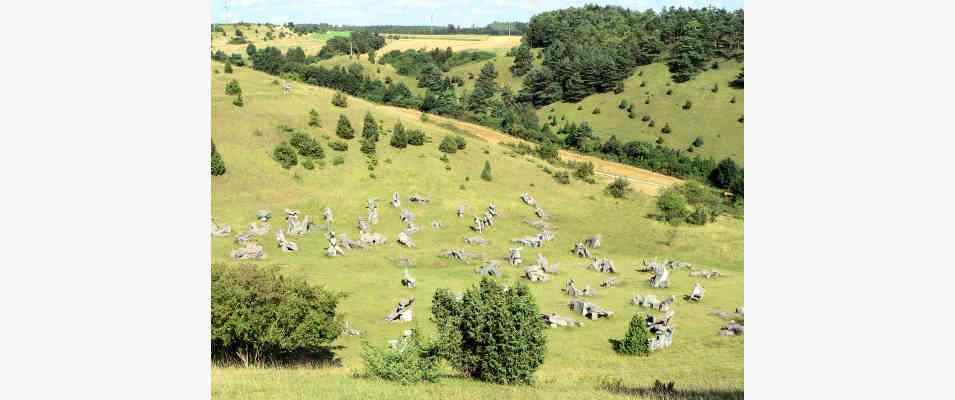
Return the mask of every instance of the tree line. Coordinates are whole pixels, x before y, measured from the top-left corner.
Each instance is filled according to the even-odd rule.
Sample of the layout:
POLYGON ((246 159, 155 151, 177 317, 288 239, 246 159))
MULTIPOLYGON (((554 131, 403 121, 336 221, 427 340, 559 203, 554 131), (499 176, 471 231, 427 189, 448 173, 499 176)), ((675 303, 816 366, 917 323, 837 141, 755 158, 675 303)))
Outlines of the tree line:
POLYGON ((666 61, 674 81, 683 82, 693 78, 704 69, 709 61, 719 58, 741 58, 743 53, 743 10, 731 11, 714 8, 689 9, 669 7, 658 13, 654 10, 634 11, 617 6, 601 6, 589 5, 581 8, 571 8, 546 12, 532 17, 523 40, 526 46, 542 49, 543 66, 530 71, 525 79, 521 99, 540 106, 559 101, 576 102, 594 93, 623 90, 622 81, 631 75, 636 67, 659 61, 666 61))

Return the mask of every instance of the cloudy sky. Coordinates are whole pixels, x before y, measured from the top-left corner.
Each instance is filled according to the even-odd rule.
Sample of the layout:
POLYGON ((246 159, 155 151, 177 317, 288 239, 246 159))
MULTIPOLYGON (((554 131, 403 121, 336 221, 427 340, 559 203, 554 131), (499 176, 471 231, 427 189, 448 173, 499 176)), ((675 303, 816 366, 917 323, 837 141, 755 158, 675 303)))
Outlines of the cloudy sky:
POLYGON ((291 21, 297 23, 315 23, 324 22, 339 25, 428 25, 432 15, 435 26, 453 24, 465 27, 473 25, 482 26, 494 21, 526 21, 532 16, 543 11, 587 4, 618 5, 633 9, 659 9, 666 6, 702 7, 709 5, 731 9, 743 8, 743 0, 618 0, 610 1, 586 0, 370 0, 212 0, 212 18, 214 22, 233 22, 237 21, 283 23, 291 21), (230 11, 226 12, 226 3, 230 11))

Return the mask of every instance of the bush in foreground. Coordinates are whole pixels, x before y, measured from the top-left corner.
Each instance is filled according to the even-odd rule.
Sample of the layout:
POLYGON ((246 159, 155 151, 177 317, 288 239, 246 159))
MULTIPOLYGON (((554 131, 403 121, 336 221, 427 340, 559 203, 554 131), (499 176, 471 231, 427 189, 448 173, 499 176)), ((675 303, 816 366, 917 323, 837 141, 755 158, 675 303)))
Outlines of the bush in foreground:
POLYGON ((635 314, 632 318, 627 332, 625 336, 622 340, 610 339, 613 348, 617 353, 627 355, 638 355, 645 356, 649 354, 649 344, 650 334, 646 326, 645 317, 640 314, 635 314))
POLYGON ((480 283, 466 291, 459 301, 446 289, 439 289, 434 295, 432 304, 432 319, 439 329, 438 351, 454 368, 467 375, 483 381, 504 384, 530 384, 537 368, 543 363, 546 350, 545 326, 534 298, 527 286, 519 282, 510 288, 506 288, 491 278, 483 278, 480 283))
POLYGON ((493 180, 493 178, 491 168, 489 161, 486 161, 483 168, 481 175, 482 179, 489 182, 493 180))
POLYGON ((340 138, 345 139, 350 139, 354 138, 354 130, 351 125, 350 122, 344 114, 341 114, 337 124, 336 133, 340 138))
POLYGON ((402 337, 394 348, 389 346, 379 348, 371 345, 367 342, 362 343, 361 357, 364 363, 366 374, 386 380, 393 381, 406 385, 424 381, 437 382, 439 375, 438 360, 436 348, 433 344, 422 343, 417 330, 412 330, 412 335, 408 337, 402 337))
POLYGON ((307 284, 305 280, 283 277, 271 269, 260 269, 253 265, 231 266, 213 264, 211 278, 211 349, 213 358, 225 361, 240 360, 245 364, 275 361, 286 356, 320 352, 340 335, 342 326, 336 310, 341 295, 307 284))
POLYGON ((333 96, 331 102, 335 106, 344 108, 347 107, 347 98, 344 94, 340 92, 336 92, 333 96))
POLYGON ((226 167, 224 162, 220 155, 217 151, 214 142, 212 142, 211 157, 211 176, 220 176, 226 174, 226 167))
POLYGON ((610 195, 615 198, 625 198, 628 193, 632 191, 632 189, 630 186, 630 182, 626 178, 618 177, 611 183, 606 187, 606 192, 610 195))
POLYGON ((288 169, 296 165, 298 161, 295 149, 285 142, 283 142, 275 147, 273 151, 273 157, 283 168, 288 169))

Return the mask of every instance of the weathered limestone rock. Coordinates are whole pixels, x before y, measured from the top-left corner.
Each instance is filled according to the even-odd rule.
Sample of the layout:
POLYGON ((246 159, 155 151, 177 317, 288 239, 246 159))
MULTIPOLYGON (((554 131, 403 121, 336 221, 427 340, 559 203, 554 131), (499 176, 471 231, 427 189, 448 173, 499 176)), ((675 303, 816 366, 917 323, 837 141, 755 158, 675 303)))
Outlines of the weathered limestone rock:
POLYGON ((276 234, 276 238, 278 246, 283 252, 294 252, 298 250, 298 247, 296 243, 287 240, 283 231, 279 229, 276 234))
POLYGON ((533 282, 544 282, 549 281, 550 278, 547 275, 540 267, 536 265, 532 265, 524 269, 523 273, 523 277, 533 282))
POLYGON ((514 265, 519 265, 522 263, 521 252, 522 248, 511 248, 509 252, 508 259, 509 264, 514 265))
POLYGON ((326 256, 332 257, 341 256, 345 254, 344 250, 340 244, 334 232, 330 231, 328 237, 329 245, 326 251, 326 256))
POLYGON ((256 242, 248 241, 241 247, 232 251, 230 255, 232 258, 240 260, 259 260, 265 258, 264 248, 256 242))
POLYGON ((459 261, 466 263, 473 259, 478 257, 478 255, 473 253, 468 252, 464 250, 458 249, 450 249, 443 252, 439 254, 439 257, 447 258, 459 261))
POLYGON ((258 210, 256 217, 259 221, 266 222, 271 218, 271 211, 262 209, 263 210, 258 210))
POLYGON ((248 241, 252 240, 253 235, 254 234, 248 231, 237 235, 236 236, 234 240, 234 243, 239 244, 243 244, 248 241))
POLYGON ((303 220, 299 221, 297 210, 295 214, 287 215, 286 220, 288 225, 286 230, 288 234, 301 236, 306 234, 309 231, 312 224, 309 216, 305 216, 303 220))
POLYGON ((431 225, 433 229, 438 230, 436 229, 441 229, 442 226, 440 221, 436 220, 432 220, 431 225))
POLYGON ((616 287, 617 283, 617 278, 615 277, 609 277, 603 281, 600 285, 601 287, 606 288, 611 288, 616 287))
POLYGON ((404 232, 400 232, 397 239, 398 243, 406 247, 413 248, 415 247, 415 243, 413 242, 408 234, 404 232))
POLYGON ((550 217, 549 216, 542 208, 536 206, 535 211, 535 215, 542 220, 546 220, 550 217))
POLYGON ((543 246, 543 241, 539 235, 535 236, 530 236, 514 239, 513 238, 511 242, 523 244, 522 245, 534 248, 539 248, 543 246))
POLYGON ((411 258, 404 256, 399 256, 398 258, 394 260, 399 267, 405 267, 403 268, 413 267, 415 264, 411 258))
POLYGON ((283 80, 282 83, 282 85, 283 95, 287 95, 291 90, 291 87, 288 82, 283 80))
POLYGON ((597 292, 588 285, 583 289, 577 288, 574 280, 570 279, 565 285, 563 291, 567 294, 573 297, 593 297, 597 292))
POLYGON ((400 207, 400 198, 398 192, 394 192, 392 196, 392 198, 391 203, 393 207, 398 208, 400 207))
POLYGON ((414 216, 412 212, 406 209, 401 209, 400 214, 400 218, 403 223, 408 224, 413 222, 414 218, 414 216))
POLYGON ((581 327, 584 325, 571 318, 567 317, 560 316, 554 312, 550 314, 541 314, 544 321, 548 326, 552 328, 561 327, 581 327))
POLYGON ((327 224, 329 224, 334 221, 333 213, 331 209, 329 207, 325 207, 323 211, 323 219, 325 220, 327 224))
POLYGON ((353 328, 349 321, 345 321, 345 322, 342 333, 343 334, 347 336, 360 336, 361 332, 357 329, 353 328))
POLYGON ((487 210, 487 214, 488 212, 491 216, 495 217, 498 215, 496 206, 492 203, 489 203, 487 210))
POLYGON ((360 217, 359 216, 357 223, 357 225, 359 232, 368 232, 370 229, 368 222, 364 219, 360 217))
POLYGON ((719 311, 715 312, 714 314, 724 319, 728 320, 728 324, 722 327, 719 332, 719 336, 730 336, 743 335, 744 329, 744 317, 743 308, 741 305, 734 313, 719 311))
POLYGON ((550 274, 556 274, 559 272, 558 268, 558 264, 550 264, 547 259, 547 258, 542 255, 544 254, 538 253, 536 263, 535 265, 539 267, 544 272, 550 274))
POLYGON ((742 323, 730 322, 725 326, 720 329, 719 334, 721 336, 732 336, 743 335, 744 331, 744 326, 742 323))
POLYGON ((411 276, 407 268, 405 268, 403 276, 401 280, 401 285, 408 288, 415 288, 416 284, 416 280, 411 276))
POLYGON ((457 213, 456 213, 458 218, 462 218, 464 215, 464 208, 463 206, 459 206, 457 209, 457 213))
POLYGON ((270 225, 264 222, 260 224, 260 225, 254 222, 249 225, 248 232, 256 236, 263 236, 268 233, 270 229, 270 225))
POLYGON ((605 258, 603 259, 594 260, 587 268, 598 272, 607 273, 616 273, 616 270, 614 264, 611 260, 605 258))
POLYGON ((540 230, 553 230, 553 225, 541 219, 535 220, 523 219, 522 222, 540 230))
POLYGON ((671 295, 666 299, 662 301, 658 300, 655 295, 650 294, 643 296, 637 295, 632 300, 632 304, 642 307, 654 309, 662 312, 666 312, 670 310, 670 306, 675 302, 675 296, 671 295))
POLYGON ((223 237, 228 236, 231 232, 231 227, 228 223, 221 226, 218 226, 213 220, 211 228, 211 232, 212 236, 223 237))
POLYGON ((593 257, 589 249, 582 244, 584 243, 577 242, 571 252, 579 257, 586 258, 593 258, 593 257))
POLYGON ((413 320, 413 312, 414 296, 409 299, 404 299, 400 300, 397 306, 385 317, 385 321, 390 322, 408 322, 413 320))
POLYGON ((613 315, 612 311, 604 309, 592 303, 581 300, 573 300, 568 303, 569 308, 589 319, 594 320, 601 318, 608 318, 613 315))
POLYGON ((471 229, 482 234, 485 227, 484 222, 484 220, 476 216, 474 218, 474 223, 471 227, 471 229))
POLYGON ((701 270, 697 271, 693 271, 689 272, 689 277, 701 277, 706 279, 710 279, 720 277, 721 273, 716 270, 701 270))
POLYGON ((535 199, 530 195, 526 192, 523 192, 520 197, 523 202, 528 205, 534 207, 536 207, 537 203, 535 199))
POLYGON ((386 238, 382 234, 378 233, 360 232, 359 240, 363 245, 367 246, 384 244, 386 242, 386 238))
POLYGON ((672 344, 673 328, 669 323, 673 315, 673 310, 669 310, 662 318, 658 319, 649 314, 646 321, 650 332, 654 337, 649 340, 649 347, 651 351, 659 350, 668 347, 672 344))
POLYGON ((499 262, 495 260, 489 260, 480 266, 475 272, 482 276, 489 276, 500 277, 501 273, 499 267, 499 262))
POLYGON ((651 286, 655 288, 667 288, 669 285, 669 270, 662 264, 657 263, 653 262, 650 267, 653 269, 653 275, 649 279, 651 286))
POLYGON ((596 234, 585 239, 583 243, 588 247, 594 249, 599 248, 601 245, 601 236, 600 234, 596 234))
POLYGON ((684 295, 684 299, 689 301, 700 302, 704 296, 705 290, 700 284, 699 282, 696 282, 692 291, 690 295, 684 295))
POLYGON ((484 246, 489 244, 489 241, 479 236, 470 236, 472 237, 468 237, 464 238, 464 242, 467 244, 472 245, 479 245, 484 246))
POLYGON ((413 203, 425 204, 430 202, 430 199, 427 198, 421 195, 416 193, 409 197, 409 201, 413 203))

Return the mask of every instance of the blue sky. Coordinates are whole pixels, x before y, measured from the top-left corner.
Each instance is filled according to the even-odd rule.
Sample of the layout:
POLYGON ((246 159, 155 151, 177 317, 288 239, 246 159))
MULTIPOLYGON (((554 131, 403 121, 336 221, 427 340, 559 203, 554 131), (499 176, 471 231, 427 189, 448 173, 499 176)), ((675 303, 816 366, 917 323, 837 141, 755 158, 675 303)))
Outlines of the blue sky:
POLYGON ((435 25, 453 24, 468 27, 472 25, 483 26, 493 21, 521 20, 526 21, 532 16, 543 11, 587 4, 617 5, 633 9, 659 9, 666 6, 703 7, 709 5, 731 9, 743 8, 743 0, 714 0, 708 1, 686 0, 619 0, 615 1, 573 0, 464 0, 451 1, 429 0, 223 0, 212 0, 212 21, 217 22, 233 22, 237 21, 283 23, 287 22, 308 23, 324 22, 333 24, 366 25, 428 25, 432 14, 435 25), (225 3, 229 4, 229 16, 225 11, 225 3))

